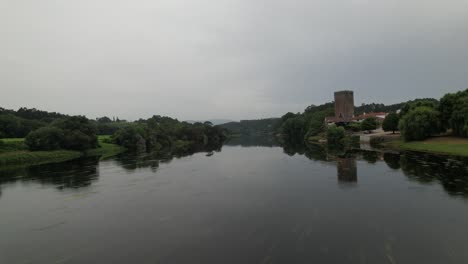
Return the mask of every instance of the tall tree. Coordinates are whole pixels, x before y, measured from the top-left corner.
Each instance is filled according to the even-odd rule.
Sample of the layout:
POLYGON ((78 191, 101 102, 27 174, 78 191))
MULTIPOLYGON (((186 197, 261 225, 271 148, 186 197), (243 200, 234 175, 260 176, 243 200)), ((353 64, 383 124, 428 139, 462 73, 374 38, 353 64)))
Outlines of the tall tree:
POLYGON ((367 119, 363 120, 361 125, 363 130, 370 132, 373 130, 377 129, 377 124, 378 126, 377 120, 374 118, 365 118, 367 119))
POLYGON ((398 114, 394 113, 389 113, 386 117, 383 122, 382 127, 384 131, 392 131, 393 135, 397 129, 398 131, 399 118, 398 114))
POLYGON ((433 108, 425 106, 420 106, 422 107, 417 107, 411 110, 405 115, 401 119, 399 124, 399 128, 405 141, 418 140, 424 140, 432 135, 437 134, 441 132, 440 113, 433 108))

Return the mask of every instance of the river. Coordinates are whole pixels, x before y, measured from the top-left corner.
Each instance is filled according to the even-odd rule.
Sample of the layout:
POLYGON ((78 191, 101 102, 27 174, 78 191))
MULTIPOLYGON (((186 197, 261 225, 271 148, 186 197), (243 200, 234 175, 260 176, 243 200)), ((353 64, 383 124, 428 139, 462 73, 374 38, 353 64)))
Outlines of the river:
POLYGON ((22 263, 268 263, 468 263, 468 160, 413 153, 394 154, 365 151, 356 151, 345 154, 333 154, 319 147, 305 150, 284 149, 274 144, 234 143, 225 146, 211 157, 202 152, 183 157, 163 158, 153 155, 124 154, 107 160, 87 159, 57 164, 37 166, 0 172, 0 263, 11 264, 22 263))

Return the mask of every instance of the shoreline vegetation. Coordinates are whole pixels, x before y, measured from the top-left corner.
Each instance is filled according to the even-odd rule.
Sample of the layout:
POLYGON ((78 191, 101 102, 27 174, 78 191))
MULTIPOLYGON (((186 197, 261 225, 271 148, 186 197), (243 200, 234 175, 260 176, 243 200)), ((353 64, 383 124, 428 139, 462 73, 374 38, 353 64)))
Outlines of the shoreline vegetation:
POLYGON ((324 144, 327 148, 338 149, 349 149, 356 148, 358 143, 369 143, 373 146, 383 149, 403 151, 415 151, 464 157, 468 156, 468 88, 459 92, 445 94, 441 99, 427 98, 416 99, 392 105, 374 104, 364 104, 354 108, 354 115, 365 115, 365 113, 385 113, 385 118, 372 116, 351 122, 327 122, 327 117, 336 116, 334 102, 309 106, 302 112, 295 113, 289 112, 285 114, 280 118, 274 118, 255 120, 243 120, 220 125, 236 135, 253 136, 274 136, 279 144, 285 146, 298 146, 308 144, 324 144))
POLYGON ((93 120, 83 116, 70 116, 33 109, 21 108, 17 111, 0 108, 0 168, 15 166, 23 166, 61 162, 84 157, 98 156, 102 159, 116 155, 126 150, 136 152, 154 152, 177 155, 205 151, 218 151, 227 137, 226 130, 209 122, 199 123, 201 122, 191 123, 164 116, 155 115, 147 119, 139 119, 135 121, 127 121, 116 118, 103 117, 93 120))
POLYGON ((455 156, 468 157, 468 139, 459 137, 449 136, 443 136, 439 137, 435 137, 427 139, 423 141, 414 141, 406 142, 399 137, 393 137, 388 140, 379 144, 378 144, 381 148, 390 150, 403 151, 412 151, 435 154, 448 155, 455 156))
POLYGON ((85 151, 65 150, 35 151, 29 151, 24 144, 24 138, 16 138, 0 139, 0 163, 0 167, 11 167, 22 166, 39 165, 53 163, 58 163, 72 160, 84 157, 101 156, 101 159, 105 159, 119 154, 125 151, 126 149, 115 144, 107 143, 110 138, 108 135, 98 136, 99 148, 90 149, 85 151))
POLYGON ((430 98, 418 99, 394 105, 373 104, 364 104, 355 108, 355 114, 359 115, 368 112, 381 112, 388 113, 384 120, 377 120, 374 116, 355 122, 340 122, 329 125, 326 121, 329 116, 335 115, 334 102, 309 106, 301 113, 287 113, 280 118, 270 118, 255 120, 244 120, 214 126, 211 122, 202 122, 191 123, 164 116, 155 115, 147 119, 129 121, 106 117, 90 119, 84 116, 71 116, 34 109, 21 108, 16 111, 0 108, 0 167, 61 162, 78 158, 91 156, 110 157, 126 150, 138 152, 157 152, 171 154, 191 153, 205 151, 210 152, 220 150, 222 145, 229 137, 248 136, 263 137, 268 136, 273 137, 283 146, 303 146, 308 143, 325 143, 329 149, 354 149, 365 137, 372 145, 393 150, 407 150, 468 157, 468 89, 456 93, 444 95, 440 100, 430 98), (372 131, 381 128, 386 132, 400 131, 399 135, 380 133, 372 135, 372 131))

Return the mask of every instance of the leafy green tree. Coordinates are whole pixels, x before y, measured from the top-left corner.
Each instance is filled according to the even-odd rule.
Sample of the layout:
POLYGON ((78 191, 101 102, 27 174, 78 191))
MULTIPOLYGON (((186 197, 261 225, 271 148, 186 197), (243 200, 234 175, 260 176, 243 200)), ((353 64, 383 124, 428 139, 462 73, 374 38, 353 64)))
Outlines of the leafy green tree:
POLYGON ((305 122, 304 118, 302 116, 298 116, 296 117, 287 119, 284 123, 282 127, 282 130, 284 138, 287 143, 296 144, 301 144, 304 142, 305 132, 306 134, 305 122))
POLYGON ((441 100, 438 109, 441 115, 441 126, 445 129, 452 129, 454 135, 468 137, 468 89, 454 93, 450 93, 445 95, 441 100))
POLYGON ((26 119, 16 116, 12 114, 0 114, 0 134, 4 137, 16 137, 21 138, 26 136, 30 132, 34 130, 47 125, 47 124, 36 120, 32 120, 26 119))
POLYGON ((297 116, 297 115, 291 112, 289 112, 287 113, 281 117, 281 121, 284 122, 289 119, 294 118, 297 116))
POLYGON ((358 132, 363 130, 362 129, 361 123, 351 123, 347 125, 346 129, 350 130, 354 132, 358 132))
POLYGON ((403 106, 400 112, 400 117, 402 117, 406 115, 409 111, 418 107, 422 107, 422 106, 431 108, 435 109, 437 108, 439 103, 437 100, 433 99, 416 99, 418 100, 410 101, 403 106))
POLYGON ((468 137, 468 95, 467 97, 463 97, 458 99, 456 104, 453 108, 453 111, 450 120, 450 124, 454 135, 459 136, 468 137))
POLYGON ((99 123, 111 123, 112 121, 109 117, 105 116, 104 117, 96 118, 96 121, 99 123))
POLYGON ((344 141, 346 136, 345 128, 341 127, 332 126, 328 128, 327 133, 327 143, 332 146, 339 146, 344 145, 344 141))
POLYGON ((446 129, 452 128, 451 127, 451 123, 450 121, 452 117, 453 111, 457 101, 457 96, 458 95, 449 93, 442 97, 439 104, 438 109, 440 113, 441 121, 441 126, 446 129))
POLYGON ((82 116, 74 116, 70 117, 59 119, 53 122, 51 126, 59 128, 63 130, 65 135, 65 138, 62 145, 63 149, 78 150, 84 150, 98 147, 98 142, 96 134, 97 130, 96 126, 92 123, 86 117, 82 116))
POLYGON ((142 128, 135 125, 129 125, 122 128, 117 131, 112 137, 113 142, 126 148, 132 150, 146 150, 146 141, 144 138, 144 132, 142 128))
POLYGON ((306 137, 315 136, 319 134, 324 131, 325 131, 325 125, 326 127, 324 120, 326 116, 326 113, 322 111, 319 112, 309 113, 305 113, 306 123, 305 125, 307 129, 308 127, 306 137))
POLYGON ((383 122, 382 127, 384 131, 392 131, 393 133, 394 134, 397 129, 398 131, 399 119, 400 119, 397 113, 389 113, 385 118, 383 122))
POLYGON ((441 132, 440 113, 433 108, 425 106, 420 106, 422 107, 417 107, 411 110, 405 115, 401 119, 399 123, 399 128, 403 137, 405 141, 418 140, 422 140, 427 138, 433 135, 441 132))
POLYGON ((366 118, 366 119, 362 121, 361 126, 362 130, 365 130, 371 132, 371 130, 373 130, 377 129, 378 122, 377 121, 375 118, 366 118))
POLYGON ((25 143, 29 149, 34 151, 41 150, 56 150, 61 148, 65 138, 64 131, 61 129, 54 127, 43 127, 29 133, 25 139, 25 143))

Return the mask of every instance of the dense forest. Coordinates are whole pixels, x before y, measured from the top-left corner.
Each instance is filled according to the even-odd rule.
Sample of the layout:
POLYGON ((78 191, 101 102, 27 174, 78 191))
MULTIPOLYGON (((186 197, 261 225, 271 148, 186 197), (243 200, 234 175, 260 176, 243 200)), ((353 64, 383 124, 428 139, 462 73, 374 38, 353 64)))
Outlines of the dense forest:
MULTIPOLYGON (((47 126, 59 119, 69 118, 71 116, 54 112, 49 112, 40 110, 33 108, 27 108, 23 107, 16 110, 5 109, 0 107, 0 138, 22 138, 29 134, 30 132, 39 128, 47 126)), ((95 120, 87 120, 95 126, 97 135, 108 135, 112 134, 127 123, 125 120, 120 120, 117 118, 111 119, 107 117, 102 117, 95 120)))
POLYGON ((242 120, 239 122, 231 122, 219 125, 222 127, 230 131, 230 133, 235 135, 250 136, 254 137, 268 135, 273 136, 277 129, 280 123, 280 118, 266 118, 268 119, 250 120, 242 120))
POLYGON ((62 150, 77 150, 82 151, 98 147, 97 135, 112 135, 109 141, 131 150, 140 151, 153 151, 151 150, 176 152, 185 151, 189 152, 202 149, 217 150, 226 138, 226 130, 218 126, 214 126, 209 122, 192 124, 168 117, 156 116, 146 119, 140 119, 133 122, 129 122, 115 118, 103 117, 92 120, 82 116, 71 116, 58 113, 25 108, 21 108, 16 111, 0 108, 0 138, 25 138, 25 144, 29 150, 36 151, 62 150))

